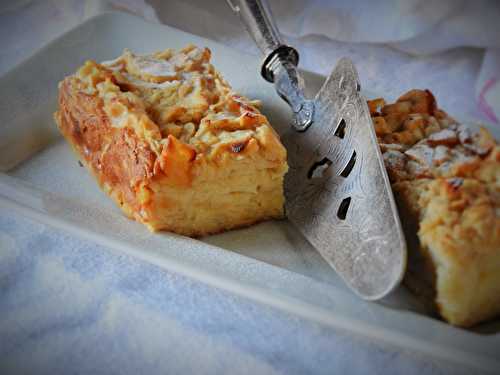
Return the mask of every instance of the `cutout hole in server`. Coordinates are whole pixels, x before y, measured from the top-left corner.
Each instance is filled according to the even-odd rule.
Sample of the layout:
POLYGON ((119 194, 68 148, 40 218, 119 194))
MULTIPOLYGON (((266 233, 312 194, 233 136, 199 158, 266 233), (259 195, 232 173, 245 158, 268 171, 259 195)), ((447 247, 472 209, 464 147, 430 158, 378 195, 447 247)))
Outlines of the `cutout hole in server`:
POLYGON ((353 151, 353 152, 349 161, 340 174, 341 177, 347 178, 351 172, 354 167, 356 160, 356 151, 353 151))
POLYGON ((341 220, 345 220, 351 201, 351 197, 346 197, 348 198, 344 198, 339 206, 338 212, 337 213, 337 217, 341 220))
POLYGON ((308 172, 308 177, 309 179, 316 178, 321 178, 325 172, 330 166, 332 164, 331 160, 326 157, 325 156, 322 160, 313 164, 308 172))
POLYGON ((334 135, 342 139, 345 137, 345 133, 346 123, 344 119, 342 118, 336 128, 334 135))

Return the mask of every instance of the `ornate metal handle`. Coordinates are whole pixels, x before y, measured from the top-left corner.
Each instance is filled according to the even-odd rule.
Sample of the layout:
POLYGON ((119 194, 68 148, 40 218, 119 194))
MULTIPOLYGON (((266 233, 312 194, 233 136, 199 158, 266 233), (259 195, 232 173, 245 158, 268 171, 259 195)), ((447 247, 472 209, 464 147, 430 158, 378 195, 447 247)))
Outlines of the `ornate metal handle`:
POLYGON ((304 84, 297 68, 299 57, 298 53, 293 47, 285 45, 281 40, 279 30, 274 22, 269 8, 265 0, 227 0, 232 10, 237 14, 251 36, 265 57, 261 71, 262 76, 267 80, 274 83, 278 93, 290 106, 294 113, 293 127, 299 131, 304 131, 312 124, 314 111, 314 103, 304 96, 304 84))

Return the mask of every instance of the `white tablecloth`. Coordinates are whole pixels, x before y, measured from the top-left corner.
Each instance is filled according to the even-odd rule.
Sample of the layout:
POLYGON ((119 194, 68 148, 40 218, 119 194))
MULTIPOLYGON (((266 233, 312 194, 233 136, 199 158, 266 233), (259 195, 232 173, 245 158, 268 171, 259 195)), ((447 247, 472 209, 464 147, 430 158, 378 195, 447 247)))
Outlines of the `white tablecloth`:
MULTIPOLYGON (((65 374, 69 373, 110 374, 162 373, 251 374, 336 373, 415 374, 468 373, 466 369, 372 342, 262 306, 125 256, 118 256, 103 248, 3 210, 0 215, 0 373, 65 374)), ((417 0, 402 2, 306 1, 273 1, 272 8, 288 41, 301 51, 301 67, 326 75, 340 56, 348 55, 356 62, 364 87, 393 99, 411 87, 429 88, 435 93, 441 106, 452 114, 497 122, 500 117, 500 57, 499 6, 487 1, 471 2, 447 1, 435 2, 417 0)), ((223 1, 172 1, 152 0, 147 4, 140 0, 116 1, 23 1, 0 2, 0 75, 49 41, 91 16, 110 8, 133 12, 153 22, 162 22, 246 51, 258 52, 223 1)))

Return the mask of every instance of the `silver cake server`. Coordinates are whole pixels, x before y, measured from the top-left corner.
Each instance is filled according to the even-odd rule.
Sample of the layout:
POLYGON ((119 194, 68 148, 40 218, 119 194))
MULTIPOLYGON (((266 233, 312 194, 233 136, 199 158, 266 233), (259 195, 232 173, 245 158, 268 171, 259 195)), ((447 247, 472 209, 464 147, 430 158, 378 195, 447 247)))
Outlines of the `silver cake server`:
POLYGON ((267 4, 257 0, 227 0, 232 9, 239 17, 265 57, 260 74, 268 81, 274 83, 277 92, 290 106, 293 112, 292 126, 282 139, 288 151, 288 161, 290 169, 285 178, 286 214, 289 219, 337 272, 351 289, 364 299, 375 300, 384 297, 398 285, 403 276, 406 265, 406 245, 390 185, 374 130, 365 98, 361 95, 357 72, 352 62, 347 57, 340 60, 313 100, 304 96, 304 84, 297 68, 299 54, 294 48, 283 43, 267 4))

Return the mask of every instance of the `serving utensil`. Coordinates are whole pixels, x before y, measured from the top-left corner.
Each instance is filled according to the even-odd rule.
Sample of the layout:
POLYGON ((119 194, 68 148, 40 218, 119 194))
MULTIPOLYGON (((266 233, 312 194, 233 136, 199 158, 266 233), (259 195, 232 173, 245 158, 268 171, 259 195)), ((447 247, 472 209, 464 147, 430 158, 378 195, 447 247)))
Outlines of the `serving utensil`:
POLYGON ((364 299, 373 300, 380 299, 392 291, 402 279, 406 265, 406 245, 389 181, 365 99, 361 93, 358 75, 353 63, 347 58, 341 59, 314 98, 307 98, 304 93, 304 83, 297 68, 299 57, 297 50, 283 43, 277 27, 273 20, 269 7, 264 1, 252 0, 227 0, 233 11, 237 14, 265 57, 262 65, 261 74, 263 78, 274 84, 276 91, 291 107, 293 113, 290 130, 281 138, 288 151, 289 170, 285 179, 286 213, 288 218, 336 271, 350 288, 364 299))

